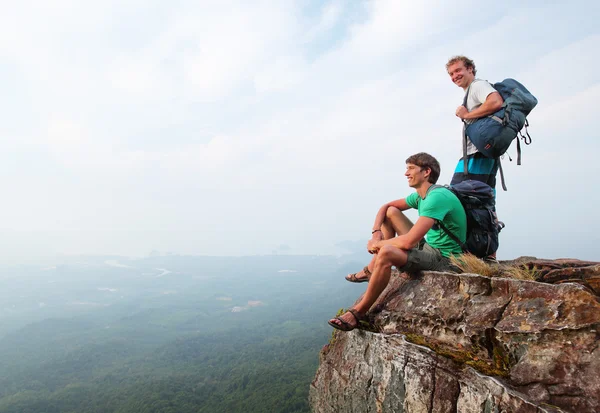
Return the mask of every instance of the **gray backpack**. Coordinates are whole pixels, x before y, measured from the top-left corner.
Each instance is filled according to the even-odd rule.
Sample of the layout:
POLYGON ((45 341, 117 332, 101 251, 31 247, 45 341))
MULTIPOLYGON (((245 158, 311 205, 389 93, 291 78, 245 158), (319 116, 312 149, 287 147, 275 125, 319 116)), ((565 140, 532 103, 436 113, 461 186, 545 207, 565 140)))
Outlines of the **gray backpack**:
MULTIPOLYGON (((463 155, 465 176, 467 172, 467 158, 466 154, 467 136, 481 154, 489 158, 498 158, 506 152, 514 139, 518 137, 517 142, 517 165, 521 165, 521 139, 528 146, 531 142, 531 138, 527 130, 529 124, 526 117, 537 104, 537 99, 518 81, 509 78, 492 85, 500 94, 504 101, 503 106, 496 112, 488 116, 480 118, 469 124, 464 123, 463 132, 463 155), (525 134, 520 133, 525 127, 525 134)), ((502 169, 500 163, 500 171, 503 190, 506 190, 502 169)), ((463 103, 465 108, 470 89, 468 88, 463 103)))

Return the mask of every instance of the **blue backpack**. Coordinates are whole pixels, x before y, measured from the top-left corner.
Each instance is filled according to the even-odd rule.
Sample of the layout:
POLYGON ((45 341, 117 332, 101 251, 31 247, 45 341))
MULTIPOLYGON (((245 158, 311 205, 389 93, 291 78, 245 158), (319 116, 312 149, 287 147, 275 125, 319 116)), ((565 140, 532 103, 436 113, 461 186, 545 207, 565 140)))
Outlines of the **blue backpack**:
POLYGON ((451 186, 443 186, 456 195, 465 210, 467 221, 467 235, 466 240, 463 244, 456 235, 451 233, 445 225, 440 221, 436 221, 440 228, 451 238, 460 245, 463 251, 470 253, 480 258, 486 258, 493 254, 497 251, 499 244, 499 232, 504 226, 503 222, 498 222, 495 211, 495 198, 493 189, 488 185, 479 181, 473 180, 466 180, 451 186))
MULTIPOLYGON (((539 101, 519 82, 510 78, 492 85, 500 94, 504 101, 503 106, 496 112, 486 117, 477 119, 471 124, 465 124, 463 131, 463 152, 465 163, 465 174, 467 174, 466 155, 466 137, 468 136, 478 151, 488 158, 498 158, 506 152, 513 140, 519 136, 527 146, 531 143, 531 138, 527 130, 529 124, 526 118, 539 101), (525 136, 520 132, 525 126, 525 136)), ((521 165, 521 152, 520 139, 517 139, 517 165, 521 165)), ((466 106, 469 91, 468 89, 462 105, 466 106)), ((502 171, 500 168, 503 189, 506 190, 502 171)))

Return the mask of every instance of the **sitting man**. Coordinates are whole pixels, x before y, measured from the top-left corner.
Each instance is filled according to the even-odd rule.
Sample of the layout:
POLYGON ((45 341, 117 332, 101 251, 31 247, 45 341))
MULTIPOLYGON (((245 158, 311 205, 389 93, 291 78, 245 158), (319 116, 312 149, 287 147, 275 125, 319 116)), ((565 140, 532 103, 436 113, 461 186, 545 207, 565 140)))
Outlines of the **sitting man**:
POLYGON ((373 257, 369 264, 358 273, 349 275, 346 279, 351 282, 369 282, 367 290, 358 304, 341 316, 329 320, 329 324, 338 330, 349 331, 355 328, 361 320, 366 319, 366 313, 375 302, 389 282, 392 266, 406 272, 425 270, 443 271, 451 269, 449 256, 463 254, 460 245, 444 232, 435 222, 440 221, 464 243, 466 238, 466 217, 465 212, 458 198, 449 190, 440 186, 433 186, 440 176, 440 165, 434 157, 426 153, 419 153, 406 159, 406 174, 408 185, 417 191, 405 198, 389 202, 381 207, 376 216, 372 232, 372 239, 368 241, 367 248, 373 257), (414 225, 402 212, 410 208, 418 209, 419 217, 414 225), (426 242, 422 239, 427 234, 426 242))

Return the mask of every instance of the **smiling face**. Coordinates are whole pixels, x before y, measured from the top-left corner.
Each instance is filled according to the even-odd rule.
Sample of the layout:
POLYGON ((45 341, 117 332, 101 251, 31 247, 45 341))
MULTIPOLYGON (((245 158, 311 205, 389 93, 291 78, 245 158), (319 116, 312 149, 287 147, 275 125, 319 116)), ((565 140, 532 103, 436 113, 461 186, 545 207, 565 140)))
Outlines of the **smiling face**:
POLYGON ((418 188, 424 183, 428 181, 428 177, 431 171, 429 168, 420 167, 420 166, 409 163, 406 163, 406 170, 405 175, 407 179, 409 187, 414 188, 418 188))
POLYGON ((451 78, 453 83, 462 88, 465 89, 469 86, 474 79, 475 76, 473 72, 473 68, 466 68, 464 62, 458 61, 448 66, 448 73, 451 78))

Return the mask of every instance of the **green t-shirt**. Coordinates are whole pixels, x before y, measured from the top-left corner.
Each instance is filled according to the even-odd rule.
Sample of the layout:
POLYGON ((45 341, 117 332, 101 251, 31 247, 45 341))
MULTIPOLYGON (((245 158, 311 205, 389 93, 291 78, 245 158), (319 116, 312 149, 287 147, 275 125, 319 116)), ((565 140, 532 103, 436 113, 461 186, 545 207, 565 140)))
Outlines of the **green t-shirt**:
MULTIPOLYGON (((455 195, 449 189, 442 187, 437 187, 428 191, 425 198, 421 198, 417 192, 414 193, 405 198, 406 201, 409 206, 418 210, 419 216, 431 218, 442 222, 450 232, 456 236, 461 242, 465 242, 467 228, 466 215, 463 206, 455 195)), ((439 249, 443 256, 448 257, 454 255, 462 254, 462 250, 459 244, 456 242, 436 223, 426 234, 426 242, 434 248, 439 249)))

